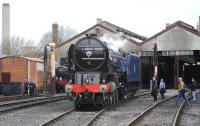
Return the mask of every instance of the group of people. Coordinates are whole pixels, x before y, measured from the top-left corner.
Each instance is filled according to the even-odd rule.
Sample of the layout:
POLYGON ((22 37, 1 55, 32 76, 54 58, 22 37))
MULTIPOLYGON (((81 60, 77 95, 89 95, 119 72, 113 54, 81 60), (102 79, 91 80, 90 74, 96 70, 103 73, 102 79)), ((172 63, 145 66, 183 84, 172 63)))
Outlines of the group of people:
MULTIPOLYGON (((160 80, 159 88, 158 90, 157 81, 155 77, 153 77, 151 90, 151 94, 153 97, 155 101, 157 101, 157 97, 158 91, 159 91, 162 98, 163 100, 165 97, 165 95, 164 95, 166 91, 166 86, 163 79, 160 80)), ((185 100, 186 104, 189 105, 188 99, 186 98, 185 94, 186 90, 186 86, 183 81, 181 76, 180 78, 179 76, 178 81, 178 94, 176 98, 176 107, 178 104, 178 102, 181 97, 185 100)), ((196 82, 194 78, 192 78, 191 81, 191 83, 189 87, 190 87, 192 94, 192 100, 195 101, 196 101, 196 82)))
POLYGON ((164 95, 166 91, 166 86, 163 79, 160 80, 159 90, 158 91, 157 81, 155 78, 156 77, 153 77, 152 84, 152 89, 151 94, 154 98, 155 101, 157 101, 157 96, 158 92, 159 91, 162 98, 163 100, 165 97, 165 95, 164 95))
MULTIPOLYGON (((187 98, 186 98, 185 94, 186 90, 186 86, 183 81, 181 77, 179 77, 178 82, 179 80, 178 87, 178 94, 176 99, 176 103, 175 106, 179 105, 178 104, 179 99, 182 97, 185 101, 188 106, 190 105, 187 98)), ((192 94, 192 99, 195 103, 196 99, 196 81, 193 77, 191 80, 191 83, 189 87, 190 87, 192 94)))
POLYGON ((24 95, 27 96, 35 96, 36 88, 36 84, 32 81, 25 81, 24 84, 24 95))

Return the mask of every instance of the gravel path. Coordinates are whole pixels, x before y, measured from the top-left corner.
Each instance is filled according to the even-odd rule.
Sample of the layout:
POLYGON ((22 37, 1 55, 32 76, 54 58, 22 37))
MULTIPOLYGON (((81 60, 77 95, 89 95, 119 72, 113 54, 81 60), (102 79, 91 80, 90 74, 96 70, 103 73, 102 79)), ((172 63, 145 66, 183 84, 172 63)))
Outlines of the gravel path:
POLYGON ((152 97, 142 97, 134 99, 133 99, 127 102, 122 103, 115 106, 116 107, 111 107, 110 109, 103 113, 97 121, 95 121, 93 125, 96 126, 122 126, 126 124, 132 119, 138 115, 142 112, 147 108, 155 103, 152 99, 152 97))
POLYGON ((180 118, 180 122, 179 125, 182 126, 200 126, 200 98, 199 100, 200 96, 200 95, 197 96, 197 100, 196 102, 192 102, 191 100, 190 104, 191 102, 191 107, 187 108, 188 107, 184 108, 184 110, 180 118))
POLYGON ((2 115, 0 115, 0 126, 38 126, 43 123, 54 117, 55 117, 67 110, 73 108, 73 102, 71 102, 67 100, 63 100, 61 101, 45 104, 40 106, 36 106, 31 108, 24 109, 16 111, 2 115))

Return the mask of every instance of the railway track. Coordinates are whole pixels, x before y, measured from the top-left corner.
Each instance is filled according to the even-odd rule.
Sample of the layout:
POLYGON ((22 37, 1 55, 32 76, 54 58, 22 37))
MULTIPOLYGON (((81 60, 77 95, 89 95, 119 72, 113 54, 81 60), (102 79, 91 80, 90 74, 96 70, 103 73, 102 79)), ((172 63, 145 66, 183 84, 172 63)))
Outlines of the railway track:
POLYGON ((15 95, 17 96, 1 96, 0 98, 0 102, 8 101, 13 100, 24 99, 29 98, 31 97, 25 96, 15 95))
MULTIPOLYGON (((183 112, 185 105, 185 101, 183 101, 180 106, 177 112, 176 113, 175 117, 173 121, 172 126, 176 126, 181 125, 181 118, 179 117, 184 116, 188 114, 191 115, 189 117, 195 117, 195 113, 193 113, 198 111, 194 111, 194 110, 198 110, 197 106, 200 107, 198 106, 199 102, 192 103, 194 104, 189 108, 186 109, 192 110, 193 108, 193 110, 190 114, 190 111, 189 113, 185 113, 183 112)), ((187 125, 197 125, 197 124, 195 124, 196 123, 198 122, 195 122, 194 119, 190 118, 192 119, 190 120, 188 117, 187 119, 188 121, 188 119, 191 121, 187 123, 191 123, 189 124, 187 125), (194 124, 190 124, 192 123, 193 123, 195 123, 194 124), (194 121, 192 121, 191 120, 192 120, 194 121)), ((190 96, 189 99, 192 99, 192 96, 190 96)), ((196 113, 196 115, 200 114, 200 112, 198 113, 196 113)), ((196 94, 199 95, 199 92, 196 94)), ((200 123, 198 123, 198 125, 199 125, 200 123)), ((186 125, 188 124, 183 124, 186 125)))
POLYGON ((81 126, 87 123, 90 119, 94 117, 98 114, 100 113, 97 111, 78 111, 74 109, 70 109, 72 110, 69 110, 54 118, 39 126, 56 126, 58 125, 63 126, 61 125, 66 126, 66 125, 69 126, 81 126))
MULTIPOLYGON (((114 106, 112 104, 111 106, 107 106, 109 107, 103 109, 99 111, 77 111, 74 109, 68 110, 56 117, 51 119, 44 123, 39 126, 59 125, 68 125, 73 126, 77 125, 84 126, 89 126, 93 125, 93 124, 105 111, 110 110, 108 109, 114 106)), ((136 96, 137 97, 143 96, 149 94, 149 92, 145 91, 141 91, 143 92, 138 92, 136 96)))
POLYGON ((75 108, 71 108, 73 109, 68 110, 61 114, 56 117, 55 117, 40 125, 41 126, 48 126, 52 124, 63 117, 69 114, 74 111, 75 111, 75 108))
POLYGON ((128 122, 126 126, 131 126, 142 125, 146 126, 144 125, 171 125, 176 126, 177 123, 183 108, 185 104, 185 102, 183 101, 180 103, 182 104, 177 107, 179 108, 175 107, 175 101, 176 95, 175 95, 160 101, 151 106, 144 111, 139 115, 133 119, 129 122, 128 122))
POLYGON ((58 96, 54 97, 50 97, 42 98, 35 99, 23 100, 25 99, 13 102, 12 101, 7 103, 5 103, 1 102, 0 105, 0 114, 7 113, 5 112, 10 112, 12 111, 21 109, 30 107, 43 104, 51 102, 53 102, 65 99, 67 98, 64 96, 58 96))
POLYGON ((91 126, 99 116, 101 116, 102 113, 105 112, 106 108, 105 108, 100 111, 89 120, 85 126, 91 126))

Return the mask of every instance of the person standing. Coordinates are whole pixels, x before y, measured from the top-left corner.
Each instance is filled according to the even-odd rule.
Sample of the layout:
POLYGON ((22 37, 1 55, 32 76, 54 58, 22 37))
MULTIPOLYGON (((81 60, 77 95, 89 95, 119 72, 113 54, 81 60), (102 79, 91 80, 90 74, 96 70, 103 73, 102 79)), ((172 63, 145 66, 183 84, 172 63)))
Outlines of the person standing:
POLYGON ((164 94, 166 91, 166 86, 163 79, 161 79, 159 87, 161 96, 163 100, 165 98, 164 94))
POLYGON ((182 79, 182 77, 179 77, 178 80, 178 94, 176 98, 176 102, 175 106, 179 105, 178 104, 179 99, 182 97, 185 101, 188 106, 189 106, 189 104, 188 100, 185 95, 185 85, 182 79))
POLYGON ((24 87, 24 95, 27 96, 28 94, 29 83, 25 78, 24 87))
POLYGON ((190 81, 192 81, 191 85, 191 89, 193 101, 196 101, 196 81, 193 77, 192 80, 190 81))
POLYGON ((157 95, 158 91, 156 90, 158 90, 157 81, 155 78, 156 77, 153 77, 152 84, 152 89, 151 94, 154 98, 154 101, 157 101, 157 95))
POLYGON ((30 96, 35 96, 36 85, 35 84, 33 81, 30 81, 30 96))

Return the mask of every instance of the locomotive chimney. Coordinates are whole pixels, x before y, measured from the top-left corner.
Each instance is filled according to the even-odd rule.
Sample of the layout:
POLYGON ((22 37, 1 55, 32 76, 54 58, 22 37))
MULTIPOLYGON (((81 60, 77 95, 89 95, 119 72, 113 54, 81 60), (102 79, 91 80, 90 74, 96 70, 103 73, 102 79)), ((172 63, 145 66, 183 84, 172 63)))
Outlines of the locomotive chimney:
POLYGON ((97 18, 96 20, 96 24, 98 24, 103 21, 102 20, 101 18, 97 18))

